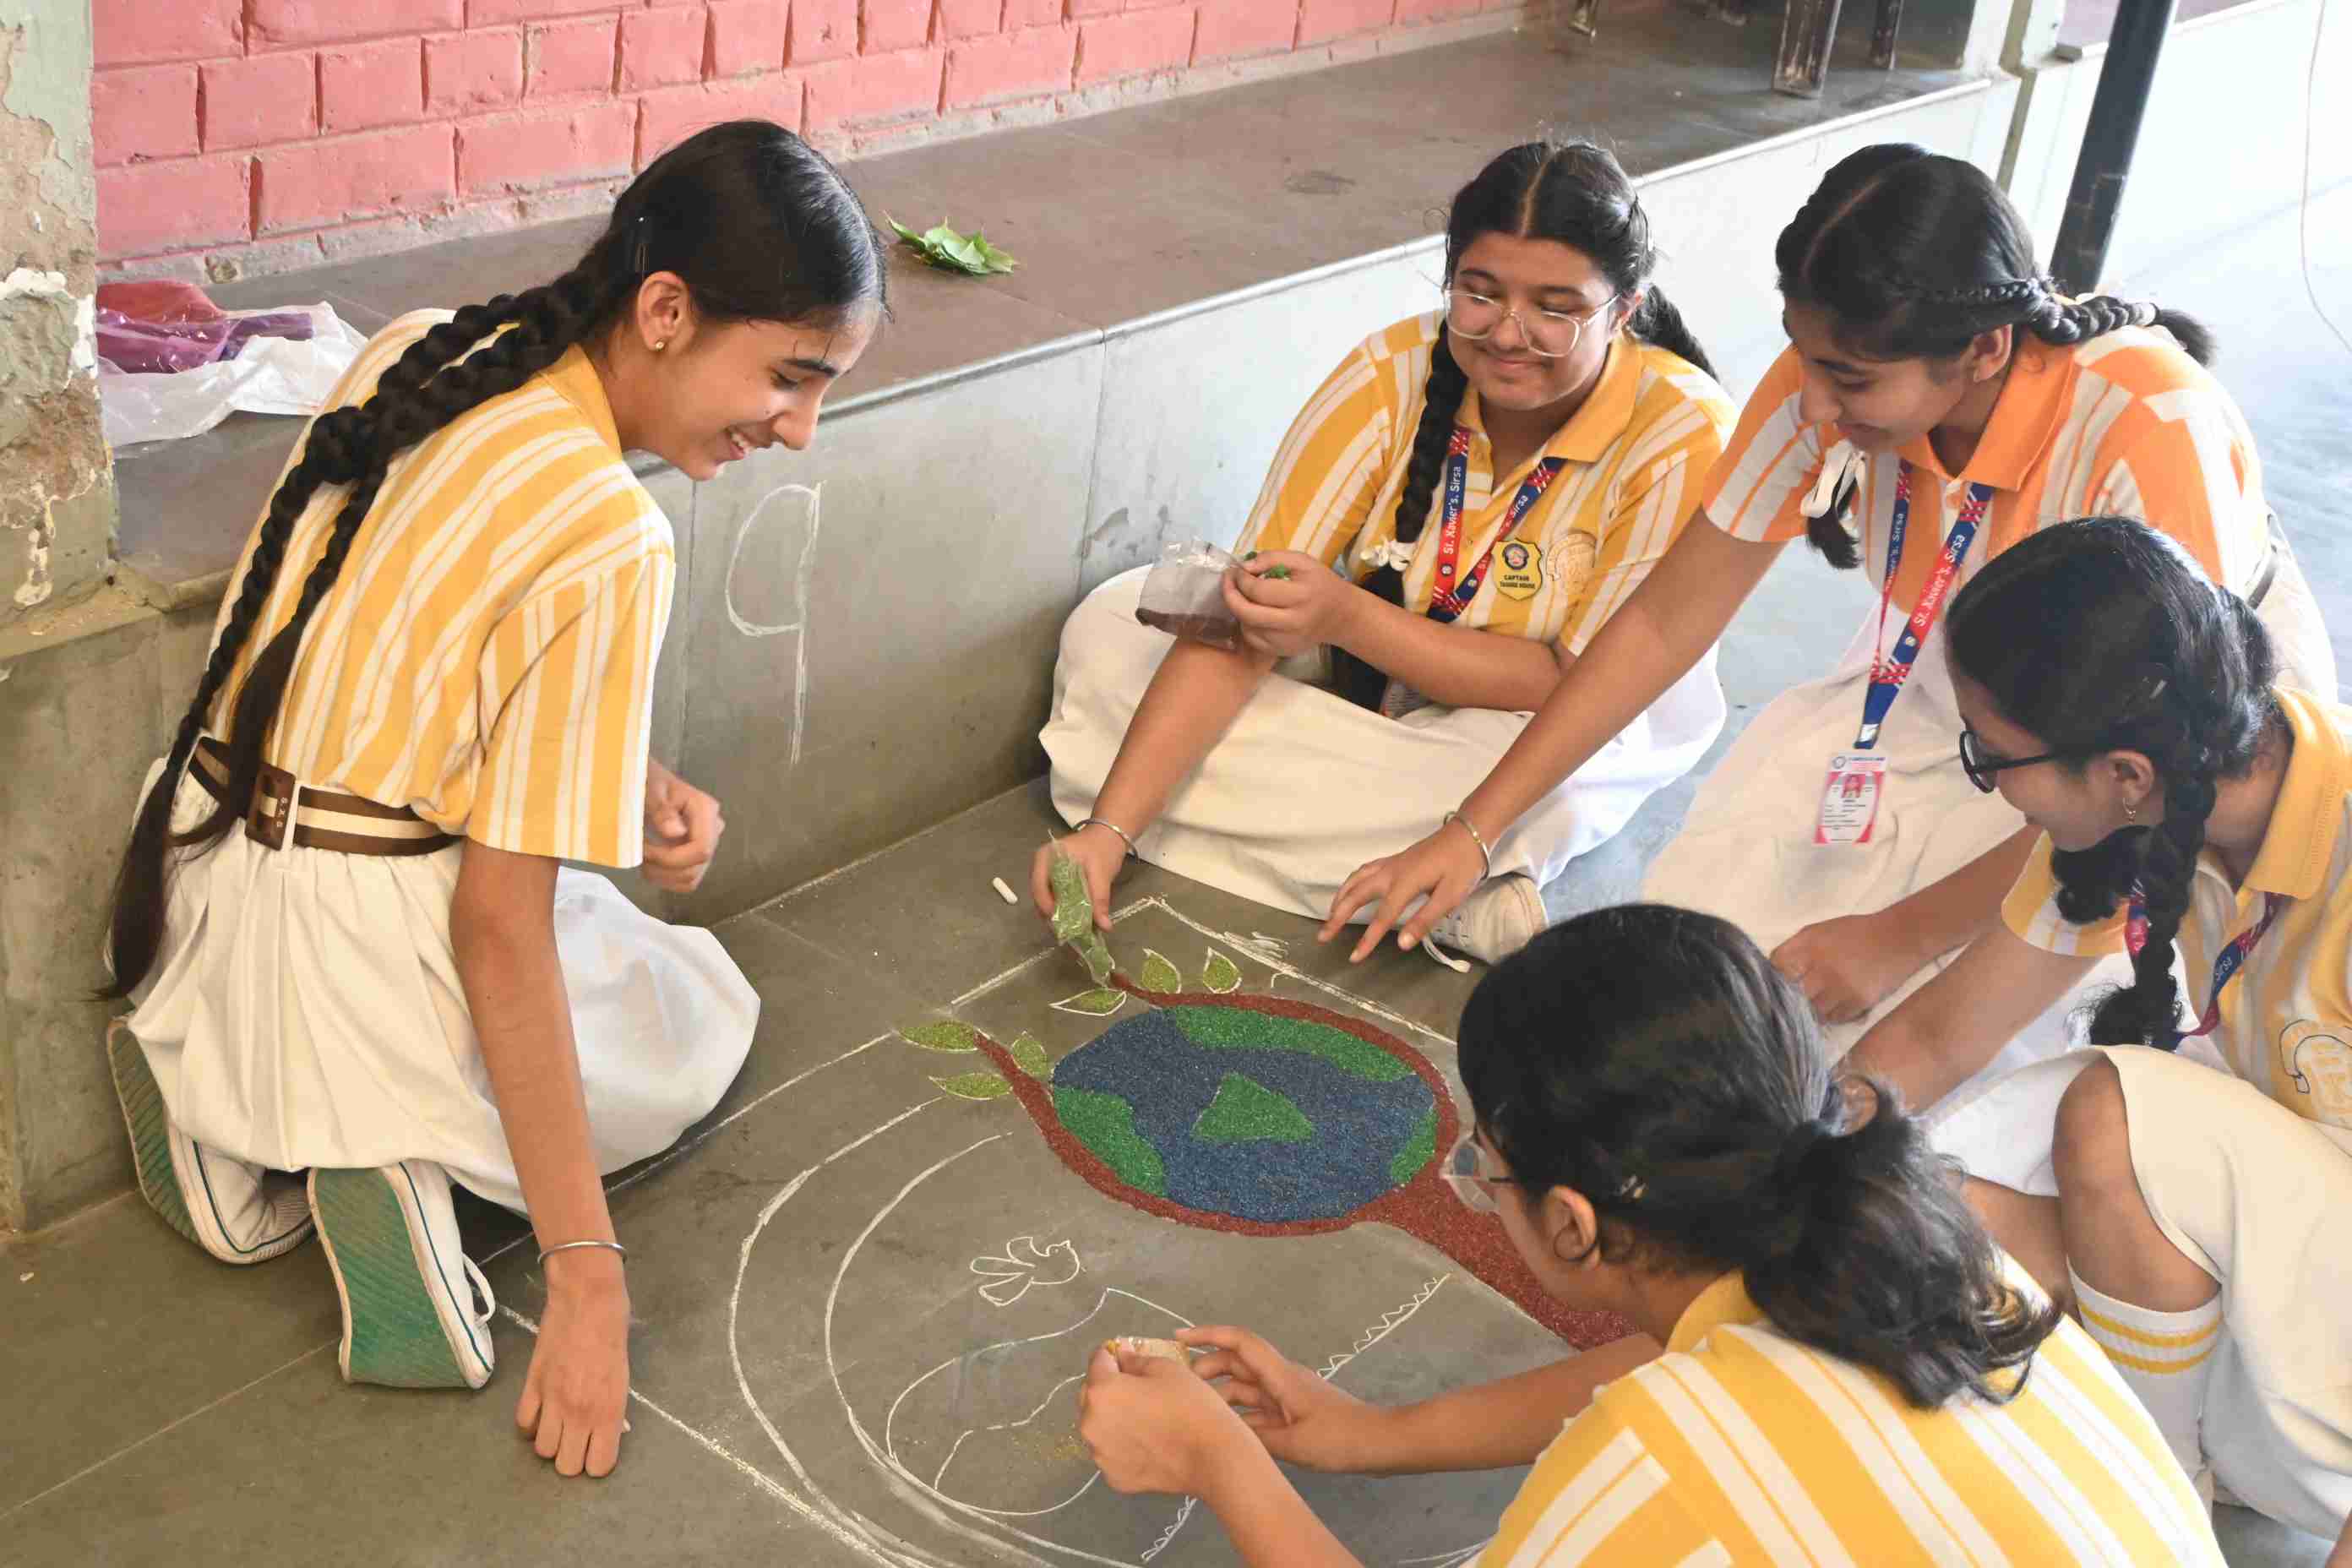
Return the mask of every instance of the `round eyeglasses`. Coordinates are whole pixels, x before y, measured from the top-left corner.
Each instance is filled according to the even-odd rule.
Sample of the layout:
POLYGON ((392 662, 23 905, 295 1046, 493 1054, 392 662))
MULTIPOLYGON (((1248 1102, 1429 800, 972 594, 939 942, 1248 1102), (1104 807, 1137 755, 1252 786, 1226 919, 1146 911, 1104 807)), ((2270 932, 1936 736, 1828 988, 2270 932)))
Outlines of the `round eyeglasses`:
POLYGON ((1471 342, 1485 342, 1499 331, 1506 319, 1516 321, 1528 349, 1538 357, 1555 360, 1564 358, 1574 353, 1585 326, 1616 302, 1617 294, 1585 311, 1574 313, 1539 309, 1526 313, 1495 297, 1478 293, 1456 285, 1446 289, 1448 330, 1471 342))

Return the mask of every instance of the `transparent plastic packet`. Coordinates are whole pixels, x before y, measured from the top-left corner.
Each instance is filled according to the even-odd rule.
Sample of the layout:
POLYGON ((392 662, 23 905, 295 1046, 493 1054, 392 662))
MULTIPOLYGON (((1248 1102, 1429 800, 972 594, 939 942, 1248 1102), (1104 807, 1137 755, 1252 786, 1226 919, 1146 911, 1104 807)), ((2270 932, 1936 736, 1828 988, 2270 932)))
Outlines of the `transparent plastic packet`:
POLYGON ((1225 574, 1239 563, 1232 554, 1197 539, 1169 544, 1145 579, 1135 616, 1139 623, 1176 637, 1233 652, 1242 647, 1242 627, 1223 599, 1225 574))
POLYGON ((1096 985, 1108 985, 1115 968, 1115 961, 1095 921, 1095 910, 1082 867, 1056 844, 1052 847, 1048 882, 1055 901, 1051 925, 1056 941, 1071 948, 1086 964, 1096 985))

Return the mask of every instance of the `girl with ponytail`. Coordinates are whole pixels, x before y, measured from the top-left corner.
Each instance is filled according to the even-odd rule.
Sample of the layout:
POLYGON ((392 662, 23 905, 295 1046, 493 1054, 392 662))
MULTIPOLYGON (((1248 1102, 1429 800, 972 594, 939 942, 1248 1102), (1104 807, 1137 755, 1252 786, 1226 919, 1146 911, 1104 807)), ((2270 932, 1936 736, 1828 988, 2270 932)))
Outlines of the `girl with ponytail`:
POLYGON ((2039 842, 2007 900, 2003 921, 1863 1039, 1853 1060, 1927 1105, 1982 1068, 2023 1023, 2078 986, 2103 954, 2130 963, 2129 977, 2084 1013, 2091 1050, 2030 1066, 1996 1084, 1938 1124, 1937 1142, 1968 1163, 1979 1207, 2053 1289, 2067 1291, 2192 1474, 2210 1460, 2214 1479, 2263 1512, 2332 1538, 2352 1517, 2352 709, 2282 684, 2269 633, 2241 598, 2215 589, 2177 543, 2136 521, 2102 517, 2048 529, 1990 563, 1953 602, 1948 619, 1968 774, 2025 816, 2039 842))
MULTIPOLYGON (((1616 160, 1590 143, 1532 142, 1504 152, 1455 195, 1446 224, 1444 308, 1381 330, 1350 353, 1295 421, 1240 538, 1250 556, 1222 590, 1244 634, 1238 650, 1169 639, 1135 623, 1142 574, 1116 578, 1091 595, 1066 628, 1051 721, 1044 732, 1055 806, 1078 830, 1059 847, 1080 862, 1106 923, 1110 883, 1129 854, 1261 902, 1323 919, 1349 868, 1433 830, 1459 838, 1488 885, 1436 939, 1489 960, 1520 946, 1544 921, 1538 886, 1620 828, 1643 800, 1698 762, 1726 714, 1710 660, 1646 702, 1647 721, 1545 798, 1511 834, 1446 821, 1685 525, 1731 417, 1703 352, 1653 279, 1660 256, 1648 215, 1616 160)), ((1034 891, 1050 912, 1049 852, 1039 855, 1034 891)))
POLYGON ((228 1263, 278 1257, 318 1230, 344 1308, 341 1369, 353 1382, 480 1387, 493 1370, 487 1288, 459 1248, 451 1183, 530 1215, 545 1256, 549 1301, 518 1415, 563 1474, 606 1473, 615 1461, 627 1383, 627 1290, 599 1174, 658 1152, 714 1105, 746 1056, 759 1000, 712 937, 642 916, 605 880, 558 862, 644 867, 658 888, 695 887, 724 827, 718 803, 647 756, 652 678, 676 584, 671 527, 623 458, 641 450, 700 480, 761 447, 808 445, 824 393, 870 340, 884 305, 884 247, 840 174, 791 132, 753 121, 709 129, 655 160, 621 196, 605 229, 575 268, 545 285, 455 311, 410 314, 378 334, 306 433, 243 554, 196 692, 144 795, 114 892, 110 993, 135 1005, 109 1040, 142 1192, 172 1226, 228 1263))
MULTIPOLYGON (((2253 441, 2231 397, 2203 366, 2210 339, 2189 319, 2139 301, 2061 296, 2041 271, 2034 243, 2004 193, 1975 165, 1907 144, 1863 148, 1834 166, 1780 235, 1774 254, 1789 347, 1758 386, 1706 491, 1706 528, 1691 528, 1553 695, 1507 760, 1460 810, 1489 839, 1607 742, 1639 708, 1710 647, 1789 541, 1808 540, 1832 566, 1862 567, 1871 602, 1836 668, 1768 704, 1702 784, 1682 831, 1650 870, 1644 895, 1722 914, 1760 942, 1814 1002, 1840 1044, 1990 924, 2030 845, 2012 814, 1970 789, 1950 751, 1955 710, 1935 623, 1945 594, 2034 531, 2093 510, 2137 517, 2179 541, 2210 575, 2255 602, 2295 680, 2332 691, 2335 664, 2310 592, 2273 529, 2253 441)), ((1404 934, 1423 932, 1478 872, 1476 858, 1441 835, 1351 882, 1342 902, 1379 900, 1378 931, 1433 889, 1404 934)), ((2055 1018, 2034 1034, 2050 1049, 2063 1037, 2055 1018)))
POLYGON ((1244 1563, 1285 1566, 1353 1563, 1274 1466, 1393 1474, 1534 1464, 1481 1563, 2077 1562, 2092 1538, 2103 1561, 2220 1563, 2210 1521, 2146 1415, 2116 1391, 2097 1351, 1989 1239, 1916 1121, 1883 1082, 1837 1077, 1810 1005, 1750 942, 1717 918, 1658 905, 1597 910, 1547 931, 1478 985, 1461 1019, 1458 1064, 1475 1121, 1450 1161, 1449 1180, 1468 1206, 1492 1214, 1528 1268, 1563 1304, 1622 1314, 1637 1335, 1533 1372, 1391 1409, 1360 1402, 1237 1328, 1194 1328, 1178 1337, 1206 1353, 1193 1365, 1097 1353, 1086 1382, 1080 1429, 1113 1488, 1200 1496, 1226 1525, 1244 1563))

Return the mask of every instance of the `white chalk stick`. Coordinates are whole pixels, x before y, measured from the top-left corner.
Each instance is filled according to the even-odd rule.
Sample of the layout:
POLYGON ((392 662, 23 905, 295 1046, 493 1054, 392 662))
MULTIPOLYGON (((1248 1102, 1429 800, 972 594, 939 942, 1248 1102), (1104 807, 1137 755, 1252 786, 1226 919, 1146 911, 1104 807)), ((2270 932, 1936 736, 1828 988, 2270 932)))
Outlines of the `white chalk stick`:
POLYGON ((1017 907, 1019 900, 1017 896, 1002 878, 994 878, 992 882, 995 890, 1007 905, 1017 907))

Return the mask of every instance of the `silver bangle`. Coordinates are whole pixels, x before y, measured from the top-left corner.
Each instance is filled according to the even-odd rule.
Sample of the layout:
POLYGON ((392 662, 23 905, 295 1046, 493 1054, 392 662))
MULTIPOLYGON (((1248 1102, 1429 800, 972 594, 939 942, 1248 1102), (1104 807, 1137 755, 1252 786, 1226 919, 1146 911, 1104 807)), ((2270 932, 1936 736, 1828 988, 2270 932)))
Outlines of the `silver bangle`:
POLYGON ((1458 809, 1444 814, 1441 826, 1448 824, 1458 825, 1466 832, 1481 853, 1484 864, 1483 878, 1492 878, 1492 851, 1475 826, 1458 809))
POLYGON ((539 1260, 542 1265, 550 1256, 563 1251, 584 1248, 596 1248, 611 1250, 625 1258, 627 1248, 614 1241, 591 1239, 567 1242, 547 1247, 539 1253, 539 1260))
POLYGON ((1093 825, 1105 827, 1121 838, 1127 848, 1127 854, 1132 858, 1139 858, 1139 853, 1131 836, 1116 825, 1099 817, 1090 816, 1077 824, 1078 831, 1093 825))

